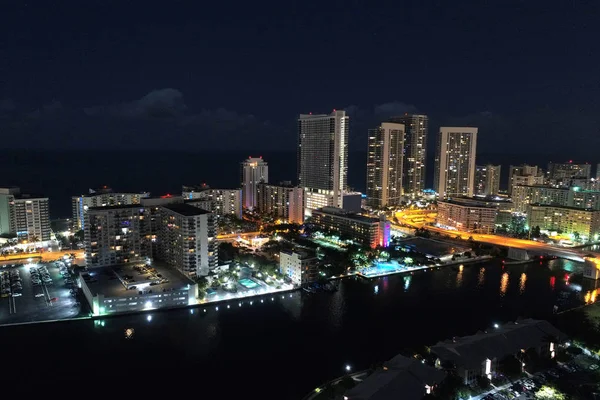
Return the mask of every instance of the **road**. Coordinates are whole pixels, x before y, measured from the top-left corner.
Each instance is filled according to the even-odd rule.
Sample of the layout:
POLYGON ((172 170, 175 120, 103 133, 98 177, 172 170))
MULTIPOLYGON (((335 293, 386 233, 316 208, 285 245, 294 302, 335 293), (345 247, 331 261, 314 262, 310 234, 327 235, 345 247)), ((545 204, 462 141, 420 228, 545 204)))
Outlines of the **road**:
MULTIPOLYGON (((502 246, 510 247, 527 250, 535 255, 550 255, 568 259, 575 261, 584 262, 583 257, 590 252, 569 248, 559 247, 540 242, 529 240, 513 238, 490 234, 482 234, 465 232, 461 232, 454 230, 448 230, 428 225, 421 221, 414 223, 413 219, 418 216, 422 216, 424 213, 417 213, 413 211, 397 212, 397 217, 399 221, 414 228, 423 228, 433 232, 436 232, 454 237, 458 237, 466 240, 472 237, 474 241, 502 246)), ((393 228, 401 230, 406 229, 392 224, 393 228)), ((432 214, 428 213, 426 218, 431 218, 432 214)))
POLYGON ((217 235, 217 240, 221 241, 234 240, 240 237, 257 236, 262 233, 259 231, 255 231, 257 232, 251 232, 237 233, 221 235, 217 235))

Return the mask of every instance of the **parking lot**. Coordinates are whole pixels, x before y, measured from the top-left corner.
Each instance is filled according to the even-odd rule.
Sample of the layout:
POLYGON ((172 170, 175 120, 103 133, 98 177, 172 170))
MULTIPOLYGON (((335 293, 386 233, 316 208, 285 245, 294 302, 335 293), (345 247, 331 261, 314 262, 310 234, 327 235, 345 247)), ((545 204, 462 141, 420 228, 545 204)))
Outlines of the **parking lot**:
POLYGON ((67 261, 55 261, 36 264, 10 264, 0 265, 0 284, 2 288, 0 300, 0 325, 18 323, 62 319, 76 317, 82 314, 82 304, 86 306, 78 292, 77 286, 69 271, 67 261))
POLYGON ((518 400, 535 399, 534 393, 543 386, 549 386, 554 387, 558 386, 569 387, 575 390, 598 390, 598 382, 600 382, 600 372, 599 361, 591 357, 584 355, 579 355, 571 361, 567 363, 561 363, 556 367, 507 384, 498 387, 487 394, 475 397, 475 399, 492 400, 518 400))

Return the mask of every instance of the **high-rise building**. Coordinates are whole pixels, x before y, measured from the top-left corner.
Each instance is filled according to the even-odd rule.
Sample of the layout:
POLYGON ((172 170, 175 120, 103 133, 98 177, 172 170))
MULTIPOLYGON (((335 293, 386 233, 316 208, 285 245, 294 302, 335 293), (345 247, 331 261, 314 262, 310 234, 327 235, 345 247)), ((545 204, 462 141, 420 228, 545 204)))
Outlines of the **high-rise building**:
POLYGON ((499 192, 500 177, 501 169, 501 165, 496 165, 488 164, 481 166, 476 166, 475 189, 475 194, 480 195, 488 196, 489 195, 497 195, 499 192))
POLYGON ((381 209, 385 207, 401 205, 402 197, 403 156, 404 146, 404 125, 399 123, 384 122, 377 128, 368 130, 368 139, 367 178, 367 204, 374 208, 381 209))
POLYGON ((218 244, 216 240, 216 229, 214 216, 209 212, 188 204, 168 204, 160 207, 161 227, 158 237, 160 258, 190 277, 207 275, 210 269, 217 267, 218 261, 218 244))
POLYGON ((466 196, 470 197, 474 194, 475 178, 475 168, 476 148, 478 128, 470 127, 440 127, 435 163, 434 186, 440 198, 459 196, 466 196))
POLYGON ((160 211, 161 207, 170 204, 182 204, 185 200, 180 196, 165 195, 158 197, 146 197, 140 199, 140 203, 144 210, 143 227, 142 232, 145 236, 145 240, 142 240, 142 253, 143 255, 152 259, 160 259, 159 248, 159 236, 161 229, 161 220, 160 211))
POLYGON ((119 205, 89 208, 84 216, 85 220, 84 227, 85 259, 88 268, 101 267, 143 261, 147 255, 143 253, 143 249, 148 247, 143 242, 146 238, 145 230, 148 226, 144 223, 145 211, 141 205, 119 205))
POLYGON ((16 195, 20 194, 20 189, 16 187, 9 188, 0 188, 0 234, 16 234, 17 231, 16 226, 16 220, 14 203, 16 195))
POLYGON ((591 164, 586 163, 582 164, 576 164, 571 161, 565 163, 552 163, 552 162, 548 164, 548 178, 552 180, 559 181, 571 178, 578 177, 584 177, 588 179, 591 177, 591 164))
POLYGON ((508 194, 511 195, 513 191, 513 186, 535 186, 544 184, 544 175, 542 170, 538 166, 534 166, 523 164, 524 165, 516 166, 510 165, 509 171, 508 182, 508 194))
POLYGON ((183 186, 182 196, 186 201, 189 204, 211 212, 218 218, 228 215, 241 219, 242 217, 242 189, 213 189, 205 184, 201 186, 183 186))
POLYGON ((5 234, 15 234, 19 240, 24 240, 30 242, 38 242, 49 241, 51 238, 51 231, 49 215, 49 198, 42 196, 36 196, 28 194, 22 194, 18 187, 0 188, 0 233, 5 234))
POLYGON ((596 173, 596 180, 600 180, 600 163, 597 164, 596 173))
POLYGON ((76 229, 84 229, 85 214, 89 208, 108 206, 114 206, 136 204, 140 204, 140 199, 149 197, 151 193, 147 192, 136 193, 130 192, 123 192, 115 193, 110 187, 105 186, 95 189, 89 189, 89 194, 72 197, 72 204, 73 226, 76 229))
POLYGON ((247 209, 252 210, 257 207, 257 192, 258 184, 262 182, 268 183, 268 164, 261 157, 257 158, 250 157, 241 163, 241 175, 242 195, 243 207, 247 209))
POLYGON ((343 110, 335 110, 330 114, 313 115, 309 114, 300 114, 298 121, 298 170, 299 186, 303 188, 305 193, 305 209, 312 210, 326 206, 342 207, 342 194, 347 188, 348 152, 349 118, 343 110))
POLYGON ((394 117, 389 121, 403 124, 405 130, 404 149, 403 172, 402 184, 404 189, 403 194, 413 197, 421 195, 425 188, 426 156, 428 129, 428 116, 424 115, 411 114, 407 114, 399 117, 394 117))
POLYGON ((262 183, 258 185, 258 211, 262 214, 267 215, 271 215, 275 218, 280 218, 290 223, 302 224, 304 219, 303 194, 303 188, 292 186, 291 182, 282 182, 278 185, 272 184, 262 183))

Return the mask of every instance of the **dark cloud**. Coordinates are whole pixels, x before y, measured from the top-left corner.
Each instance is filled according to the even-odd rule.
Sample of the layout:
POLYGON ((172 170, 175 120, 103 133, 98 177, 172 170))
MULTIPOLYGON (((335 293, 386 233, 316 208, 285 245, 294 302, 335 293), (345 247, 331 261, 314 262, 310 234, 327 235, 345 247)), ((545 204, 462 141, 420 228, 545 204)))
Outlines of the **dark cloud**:
POLYGON ((182 116, 186 110, 186 106, 183 99, 183 94, 178 90, 170 88, 155 90, 138 100, 129 102, 106 106, 96 106, 83 109, 87 115, 94 116, 108 116, 130 118, 177 118, 182 116))
MULTIPOLYGON (((175 89, 162 89, 153 91, 135 101, 78 109, 63 106, 59 101, 54 101, 33 111, 14 111, 9 117, 0 119, 0 129, 11 132, 9 139, 3 142, 5 148, 20 148, 24 146, 42 149, 70 148, 85 149, 159 149, 172 150, 261 149, 293 148, 296 139, 294 129, 286 129, 271 121, 262 120, 251 114, 245 114, 223 108, 200 110, 192 113, 185 104, 182 93, 175 89), (27 144, 21 141, 22 136, 30 139, 27 144)), ((14 110, 9 102, 4 108, 14 110)))

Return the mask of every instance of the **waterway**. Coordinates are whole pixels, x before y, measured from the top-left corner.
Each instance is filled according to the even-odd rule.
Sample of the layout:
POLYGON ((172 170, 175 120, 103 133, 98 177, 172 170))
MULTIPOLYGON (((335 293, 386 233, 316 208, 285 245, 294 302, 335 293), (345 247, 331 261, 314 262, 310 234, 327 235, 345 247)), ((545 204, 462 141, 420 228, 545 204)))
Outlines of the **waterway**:
POLYGON ((565 281, 565 276, 581 270, 582 264, 564 260, 519 265, 503 266, 500 259, 483 264, 467 265, 368 280, 356 277, 342 280, 338 292, 310 294, 300 291, 237 301, 204 307, 107 318, 101 321, 86 320, 0 328, 0 337, 5 349, 11 349, 3 364, 2 381, 17 385, 34 381, 39 388, 61 386, 90 393, 129 394, 137 398, 148 395, 189 396, 205 399, 299 399, 323 382, 343 374, 346 363, 356 370, 367 368, 373 363, 386 360, 403 351, 455 336, 466 335, 520 317, 550 318, 556 304, 561 310, 582 305, 586 286, 565 281), (135 330, 131 339, 124 337, 127 328, 135 330))

